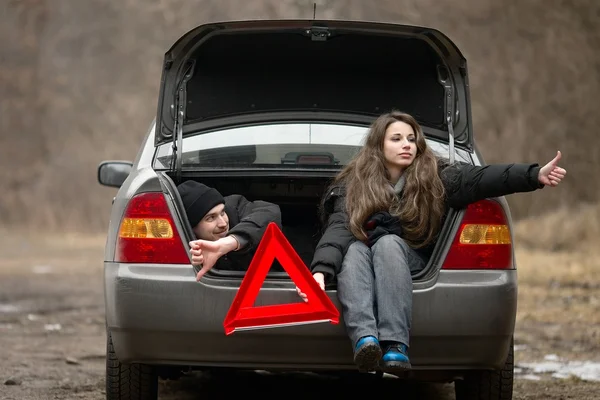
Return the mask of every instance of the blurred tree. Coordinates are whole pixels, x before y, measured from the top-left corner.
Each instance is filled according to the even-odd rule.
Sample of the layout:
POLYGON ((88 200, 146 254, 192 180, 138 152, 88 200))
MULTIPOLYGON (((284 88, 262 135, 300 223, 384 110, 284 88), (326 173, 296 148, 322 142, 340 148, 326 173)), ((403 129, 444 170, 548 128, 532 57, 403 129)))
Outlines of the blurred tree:
POLYGON ((48 155, 45 139, 41 130, 42 121, 38 116, 43 112, 39 97, 39 91, 41 83, 39 75, 40 53, 43 32, 48 18, 47 0, 11 0, 0 3, 0 35, 3 44, 0 48, 0 178, 3 190, 0 202, 0 221, 4 222, 21 221, 26 214, 26 208, 23 203, 31 184, 39 175, 47 161, 48 155))

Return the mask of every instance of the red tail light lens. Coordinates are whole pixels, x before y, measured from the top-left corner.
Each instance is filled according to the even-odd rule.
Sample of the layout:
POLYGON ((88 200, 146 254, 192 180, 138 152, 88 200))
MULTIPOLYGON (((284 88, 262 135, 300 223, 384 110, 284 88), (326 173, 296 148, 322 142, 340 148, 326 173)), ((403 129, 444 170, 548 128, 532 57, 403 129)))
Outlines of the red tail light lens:
POLYGON ((447 269, 513 269, 513 264, 511 235, 506 216, 502 207, 497 201, 484 200, 472 204, 468 206, 458 231, 442 268, 447 269))
POLYGON ((157 192, 149 192, 136 195, 130 201, 126 209, 119 229, 116 252, 116 261, 126 263, 190 264, 190 260, 175 226, 173 219, 169 210, 163 193, 157 192))

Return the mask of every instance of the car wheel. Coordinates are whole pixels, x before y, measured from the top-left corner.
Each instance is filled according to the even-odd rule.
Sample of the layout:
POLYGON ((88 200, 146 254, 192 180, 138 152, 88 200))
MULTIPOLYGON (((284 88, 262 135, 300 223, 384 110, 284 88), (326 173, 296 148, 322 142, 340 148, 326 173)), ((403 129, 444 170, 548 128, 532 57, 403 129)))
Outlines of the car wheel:
POLYGON ((122 364, 118 359, 114 351, 111 335, 107 333, 106 379, 106 400, 157 400, 158 396, 158 376, 155 368, 151 366, 142 364, 122 364))
POLYGON ((510 343, 509 352, 505 364, 501 370, 489 371, 479 371, 468 374, 462 381, 455 381, 455 392, 456 400, 512 400, 513 394, 514 366, 514 338, 510 343))

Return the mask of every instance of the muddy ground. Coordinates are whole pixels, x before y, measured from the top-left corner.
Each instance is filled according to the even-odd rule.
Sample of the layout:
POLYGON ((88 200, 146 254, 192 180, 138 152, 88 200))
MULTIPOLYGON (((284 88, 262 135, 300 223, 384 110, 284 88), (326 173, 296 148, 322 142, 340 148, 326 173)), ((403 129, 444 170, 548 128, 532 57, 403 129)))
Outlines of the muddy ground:
MULTIPOLYGON (((103 296, 101 281, 104 238, 100 236, 79 236, 52 238, 52 232, 25 235, 12 232, 0 232, 3 239, 0 250, 0 399, 36 400, 41 399, 104 399, 105 341, 103 296)), ((600 386, 598 364, 579 367, 584 373, 577 377, 578 369, 568 370, 561 375, 536 371, 542 361, 564 367, 570 362, 600 362, 600 261, 599 252, 593 249, 588 253, 544 252, 518 248, 520 295, 516 340, 516 375, 514 399, 579 399, 600 399, 600 386)), ((273 376, 254 373, 236 375, 236 387, 245 394, 254 393, 266 398, 265 388, 272 388, 275 393, 291 393, 319 398, 342 398, 356 390, 356 383, 343 389, 339 382, 326 378, 294 374, 273 376)), ((160 399, 196 399, 223 396, 224 382, 222 377, 190 376, 175 382, 160 382, 160 399)), ((396 386, 402 399, 454 399, 452 385, 401 385, 394 379, 385 380, 384 388, 396 386)))

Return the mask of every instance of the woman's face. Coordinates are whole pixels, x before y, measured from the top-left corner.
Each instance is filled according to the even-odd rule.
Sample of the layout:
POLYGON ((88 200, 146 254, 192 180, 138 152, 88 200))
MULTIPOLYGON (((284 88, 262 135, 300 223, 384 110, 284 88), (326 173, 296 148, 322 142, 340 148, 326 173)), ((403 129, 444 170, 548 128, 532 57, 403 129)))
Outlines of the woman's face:
POLYGON ((387 169, 388 168, 400 169, 402 171, 412 164, 416 156, 417 152, 416 137, 415 133, 410 125, 404 122, 396 121, 389 125, 386 131, 384 139, 383 151, 387 169))

